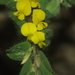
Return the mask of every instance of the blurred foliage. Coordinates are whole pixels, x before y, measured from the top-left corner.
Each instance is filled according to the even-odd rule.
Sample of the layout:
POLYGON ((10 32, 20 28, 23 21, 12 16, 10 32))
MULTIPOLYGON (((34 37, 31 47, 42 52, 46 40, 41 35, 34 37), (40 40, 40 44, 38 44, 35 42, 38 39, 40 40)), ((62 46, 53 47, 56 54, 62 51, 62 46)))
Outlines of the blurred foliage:
POLYGON ((16 5, 16 1, 12 0, 1 0, 0 3, 1 4, 3 4, 7 6, 8 8, 9 9, 13 11, 16 10, 15 5, 16 5))

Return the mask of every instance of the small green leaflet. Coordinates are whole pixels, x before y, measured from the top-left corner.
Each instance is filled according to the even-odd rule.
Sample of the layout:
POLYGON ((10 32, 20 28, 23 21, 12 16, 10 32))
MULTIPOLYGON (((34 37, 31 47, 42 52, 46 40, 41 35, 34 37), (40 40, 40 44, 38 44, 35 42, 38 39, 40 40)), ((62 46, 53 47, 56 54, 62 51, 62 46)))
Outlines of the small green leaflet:
POLYGON ((8 13, 9 17, 13 19, 13 22, 14 20, 16 24, 20 27, 25 23, 27 22, 23 20, 22 21, 17 18, 18 17, 13 14, 14 12, 13 11, 9 11, 8 13))
POLYGON ((44 67, 43 63, 41 63, 39 69, 38 67, 38 71, 39 75, 55 75, 53 74, 47 70, 45 66, 44 67))
POLYGON ((12 59, 15 60, 22 61, 27 51, 31 48, 31 44, 28 42, 23 42, 21 43, 20 43, 14 46, 6 51, 7 52, 7 56, 12 59))
POLYGON ((57 15, 59 13, 60 9, 60 0, 51 0, 46 6, 46 10, 47 10, 53 15, 57 15))
POLYGON ((50 40, 46 40, 44 41, 46 44, 45 48, 49 46, 50 44, 50 40))
POLYGON ((67 0, 70 2, 74 4, 75 4, 75 0, 67 0))
POLYGON ((42 51, 39 51, 38 55, 39 55, 41 60, 41 64, 40 68, 42 71, 46 69, 47 71, 45 72, 50 72, 46 75, 55 75, 53 71, 49 62, 45 55, 44 55, 42 51))
POLYGON ((71 7, 71 3, 69 1, 65 0, 62 2, 62 5, 65 7, 71 7))
POLYGON ((0 4, 6 5, 9 10, 16 10, 16 1, 12 0, 0 0, 0 4))
POLYGON ((33 72, 29 72, 25 75, 35 75, 35 73, 33 72))
POLYGON ((46 35, 46 39, 51 39, 49 38, 53 36, 52 30, 48 29, 45 29, 41 31, 44 32, 46 35))
POLYGON ((31 60, 26 61, 26 63, 23 66, 19 75, 28 75, 29 74, 29 75, 33 75, 33 74, 29 74, 29 71, 30 71, 32 63, 31 60), (27 73, 28 73, 28 74, 27 73))
POLYGON ((47 0, 38 0, 41 5, 41 9, 45 9, 45 8, 49 1, 47 0))

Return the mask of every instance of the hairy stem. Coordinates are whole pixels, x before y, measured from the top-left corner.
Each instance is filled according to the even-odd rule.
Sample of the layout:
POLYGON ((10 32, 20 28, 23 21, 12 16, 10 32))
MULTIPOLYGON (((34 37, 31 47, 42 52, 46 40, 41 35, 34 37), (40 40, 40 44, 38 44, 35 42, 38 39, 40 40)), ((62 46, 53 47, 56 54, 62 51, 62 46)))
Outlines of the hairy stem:
POLYGON ((33 45, 33 49, 34 59, 34 63, 35 75, 37 75, 37 66, 35 60, 36 60, 36 56, 37 54, 35 45, 33 45))

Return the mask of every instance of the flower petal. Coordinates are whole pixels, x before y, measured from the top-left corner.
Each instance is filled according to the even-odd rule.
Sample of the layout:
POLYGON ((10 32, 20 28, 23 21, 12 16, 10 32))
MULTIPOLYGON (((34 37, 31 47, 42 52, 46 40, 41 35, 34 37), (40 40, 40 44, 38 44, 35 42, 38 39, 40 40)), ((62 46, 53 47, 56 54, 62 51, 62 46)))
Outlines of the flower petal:
POLYGON ((19 15, 19 12, 17 11, 13 13, 16 17, 17 16, 19 15))
POLYGON ((40 22, 37 26, 37 30, 42 30, 47 27, 48 27, 48 24, 45 22, 40 22))
POLYGON ((29 1, 27 0, 21 0, 16 3, 16 7, 18 11, 22 11, 27 3, 29 1))
POLYGON ((45 40, 45 34, 42 32, 37 31, 31 38, 31 40, 34 44, 38 44, 40 42, 45 40))
POLYGON ((45 12, 39 9, 34 9, 33 12, 32 19, 33 23, 37 25, 37 24, 45 19, 45 12))
POLYGON ((39 0, 31 0, 31 7, 35 8, 36 7, 40 8, 41 6, 39 2, 37 1, 39 0))
POLYGON ((41 49, 42 48, 47 45, 43 42, 39 42, 41 43, 38 43, 38 45, 41 49))
POLYGON ((37 7, 38 3, 36 0, 31 0, 31 7, 33 7, 33 8, 37 7))
POLYGON ((38 3, 38 8, 41 8, 41 6, 39 2, 38 3))
POLYGON ((31 40, 34 44, 38 44, 39 40, 38 36, 37 38, 36 32, 31 38, 31 40))
POLYGON ((27 16, 31 14, 31 9, 30 0, 21 0, 17 2, 16 6, 17 10, 23 13, 24 13, 25 16, 27 16))
POLYGON ((22 25, 21 29, 21 33, 25 36, 33 35, 37 30, 36 25, 35 25, 32 23, 24 23, 26 24, 22 25))
POLYGON ((30 1, 28 0, 23 10, 23 12, 25 15, 26 16, 30 15, 31 13, 31 8, 30 1))
POLYGON ((24 20, 25 18, 24 14, 19 14, 18 19, 20 20, 24 20))

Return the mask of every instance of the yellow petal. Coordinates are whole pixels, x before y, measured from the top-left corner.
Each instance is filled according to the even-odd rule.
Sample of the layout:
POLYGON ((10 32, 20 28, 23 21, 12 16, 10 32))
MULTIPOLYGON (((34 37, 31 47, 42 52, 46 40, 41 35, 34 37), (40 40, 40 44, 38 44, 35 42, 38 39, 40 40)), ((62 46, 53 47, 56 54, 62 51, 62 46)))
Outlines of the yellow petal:
POLYGON ((22 11, 27 3, 29 1, 25 0, 21 0, 16 3, 16 7, 18 11, 22 11))
POLYGON ((23 12, 25 15, 26 16, 30 15, 31 13, 31 8, 30 1, 28 0, 23 10, 23 12))
POLYGON ((16 17, 17 16, 19 15, 19 12, 17 11, 13 13, 16 17))
POLYGON ((31 40, 34 44, 38 44, 40 42, 45 40, 45 34, 42 32, 37 31, 31 38, 31 40))
POLYGON ((37 26, 37 30, 43 30, 43 26, 40 22, 37 26))
POLYGON ((31 7, 33 7, 33 8, 37 7, 38 3, 37 1, 31 0, 31 7))
POLYGON ((48 23, 44 22, 41 22, 44 28, 48 27, 48 23))
POLYGON ((40 22, 37 26, 37 30, 42 30, 47 27, 48 27, 48 24, 45 22, 40 22))
POLYGON ((38 0, 31 0, 31 7, 35 8, 36 7, 40 8, 41 6, 38 0))
POLYGON ((24 14, 19 14, 18 19, 20 20, 24 20, 25 18, 24 14))
POLYGON ((17 10, 24 14, 26 16, 30 15, 31 13, 31 9, 30 0, 21 0, 17 2, 16 5, 17 10))
POLYGON ((39 38, 38 38, 36 33, 31 37, 31 41, 35 44, 38 44, 39 42, 39 38))
POLYGON ((37 25, 37 24, 45 19, 45 12, 39 9, 34 9, 33 12, 32 19, 33 23, 37 25))
POLYGON ((30 34, 27 38, 27 40, 31 41, 32 34, 31 36, 30 34))
POLYGON ((41 6, 39 2, 38 3, 38 8, 41 8, 41 6))
POLYGON ((43 42, 41 42, 37 45, 41 48, 42 48, 47 45, 43 42))
POLYGON ((22 25, 21 29, 21 33, 25 36, 29 36, 34 34, 37 30, 36 26, 32 23, 24 23, 26 24, 22 25))

